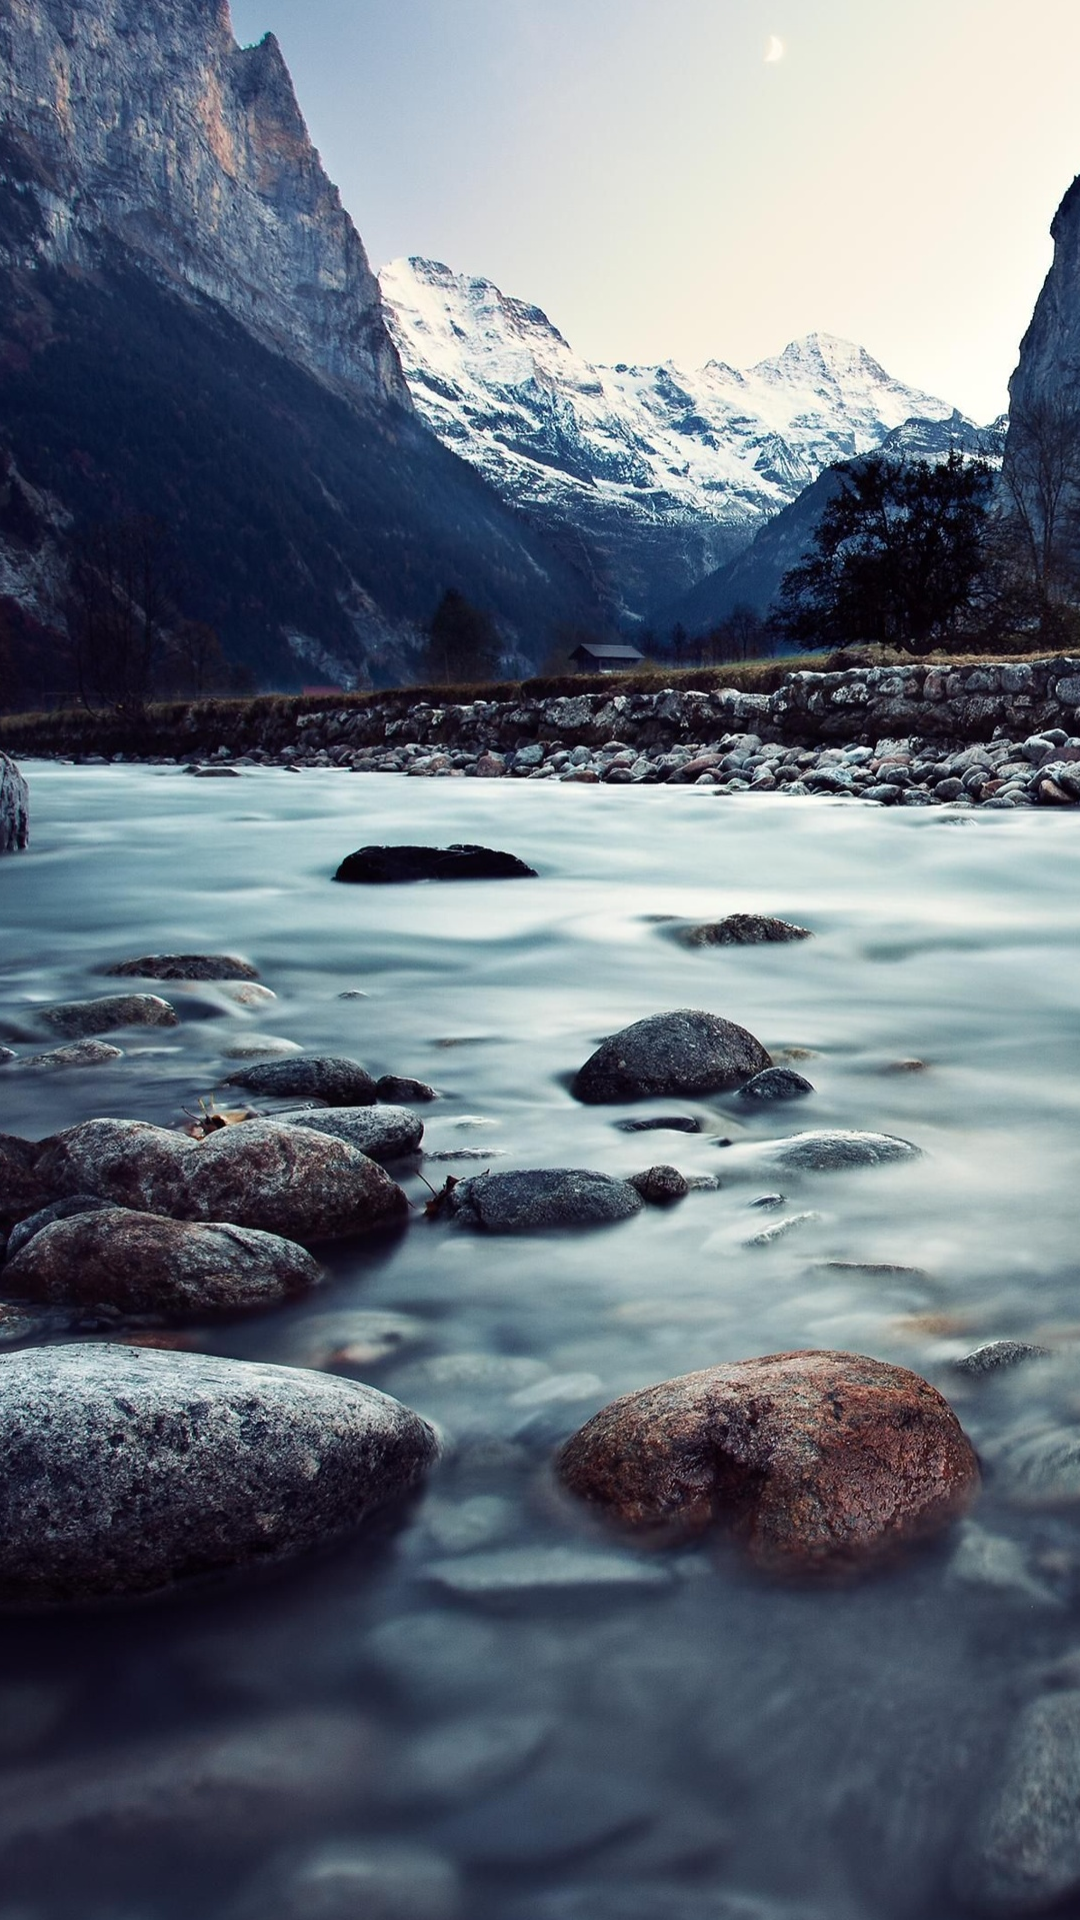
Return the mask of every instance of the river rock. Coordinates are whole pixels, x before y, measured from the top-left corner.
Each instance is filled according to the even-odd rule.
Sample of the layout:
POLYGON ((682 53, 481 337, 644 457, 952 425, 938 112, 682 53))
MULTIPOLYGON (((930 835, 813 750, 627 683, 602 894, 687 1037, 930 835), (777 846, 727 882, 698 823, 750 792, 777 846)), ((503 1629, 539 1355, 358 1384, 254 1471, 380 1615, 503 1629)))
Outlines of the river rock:
POLYGON ((12 760, 4 753, 0 751, 0 853, 23 850, 28 846, 29 832, 29 791, 26 781, 12 760))
POLYGON ((342 862, 334 876, 338 882, 383 884, 432 880, 442 881, 537 877, 533 869, 513 855, 468 844, 454 844, 445 849, 416 846, 367 846, 353 853, 342 862))
POLYGON ((740 1089, 739 1098, 743 1101, 761 1103, 798 1099, 813 1093, 815 1089, 807 1079, 790 1068, 780 1067, 770 1067, 750 1080, 740 1089))
POLYGON ((911 1159, 920 1157, 920 1149, 899 1137, 847 1130, 819 1130, 805 1132, 768 1145, 765 1156, 773 1163, 787 1170, 834 1171, 911 1159))
POLYGON ((39 1149, 36 1144, 17 1136, 0 1133, 0 1223, 11 1223, 21 1220, 47 1206, 54 1196, 36 1171, 39 1149))
POLYGON ((392 1106, 361 1106, 356 1108, 308 1109, 275 1113, 273 1117, 278 1124, 297 1125, 345 1141, 375 1160, 393 1160, 416 1152, 420 1147, 424 1132, 423 1122, 407 1108, 392 1106))
POLYGON ((669 1165, 657 1165, 631 1178, 630 1184, 648 1205, 666 1206, 686 1197, 690 1190, 689 1183, 679 1170, 669 1165))
POLYGON ((292 1555, 353 1530, 371 1510, 411 1489, 437 1454, 434 1433, 419 1417, 372 1388, 322 1374, 198 1355, 98 1344, 31 1349, 0 1357, 0 1448, 9 1467, 0 1481, 0 1601, 62 1601, 155 1590, 190 1576, 292 1555))
POLYGON ((168 1001, 155 995, 131 994, 63 1004, 36 1010, 37 1018, 68 1039, 84 1039, 117 1029, 136 1026, 173 1027, 178 1024, 178 1016, 168 1001))
POLYGON ((979 1488, 976 1457, 949 1405, 935 1389, 913 1372, 858 1355, 832 1352, 795 1352, 713 1367, 620 1398, 598 1413, 560 1450, 557 1473, 568 1489, 629 1528, 676 1538, 699 1533, 716 1523, 726 1523, 759 1565, 773 1571, 814 1572, 858 1567, 939 1530, 965 1510, 979 1488))
POLYGON ((330 1105, 348 1107, 374 1104, 377 1097, 375 1080, 359 1063, 345 1058, 303 1055, 249 1066, 230 1075, 225 1083, 267 1097, 321 1099, 330 1105))
POLYGON ((810 930, 773 917, 750 914, 733 914, 718 922, 701 924, 677 929, 676 937, 682 945, 693 948, 732 945, 784 943, 813 937, 810 930))
POLYGON ((645 1018, 604 1041, 580 1070, 573 1084, 574 1095, 585 1104, 605 1104, 645 1097, 689 1096, 735 1089, 773 1064, 764 1046, 742 1027, 707 1012, 686 1009, 645 1018))
POLYGON ((102 970, 107 976, 175 981, 257 981, 259 977, 256 969, 244 960, 228 955, 184 955, 166 954, 145 956, 117 963, 102 970))
POLYGON ((1052 1427, 1024 1434, 1006 1443, 995 1459, 995 1483, 1016 1505, 1038 1508, 1068 1507, 1080 1502, 1080 1429, 1073 1427, 1052 1427))
POLYGON ((601 1173, 572 1169, 542 1169, 480 1175, 458 1183, 448 1194, 449 1210, 461 1223, 496 1233, 513 1233, 534 1229, 599 1226, 627 1219, 641 1210, 642 1200, 631 1184, 601 1173))
POLYGON ((17 1064, 24 1070, 48 1072, 74 1068, 84 1068, 109 1064, 124 1057, 121 1048, 96 1040, 82 1040, 21 1059, 17 1064))
POLYGON ((1050 1693, 1026 1706, 1013 1729, 997 1779, 980 1812, 955 1876, 957 1893, 976 1912, 1000 1916, 1042 1913, 1080 1891, 1080 1691, 1050 1693))
POLYGON ((75 1195, 55 1202, 18 1223, 10 1232, 7 1248, 7 1257, 10 1262, 37 1234, 56 1221, 68 1219, 81 1214, 98 1212, 112 1208, 115 1203, 90 1195, 75 1195))
POLYGON ((3 1268, 3 1291, 13 1298, 66 1307, 115 1309, 127 1313, 180 1313, 229 1312, 267 1305, 318 1285, 323 1271, 303 1248, 271 1234, 231 1225, 192 1223, 120 1208, 105 1208, 52 1222, 37 1233, 3 1268))
POLYGON ((701 1121, 692 1116, 672 1115, 640 1119, 624 1118, 614 1123, 618 1130, 630 1133, 666 1130, 686 1134, 699 1134, 702 1130, 701 1121))
POLYGON ((1048 1357, 1051 1349, 1013 1340, 1001 1340, 984 1345, 951 1363, 952 1371, 971 1377, 981 1377, 1015 1367, 1031 1359, 1048 1357))
POLYGON ((426 1103, 438 1099, 437 1091, 426 1083, 406 1076, 384 1075, 375 1083, 378 1099, 393 1105, 408 1101, 426 1103))
POLYGON ((89 1120, 44 1142, 36 1167, 49 1199, 75 1193, 91 1193, 137 1211, 252 1227, 302 1242, 347 1237, 390 1222, 407 1211, 406 1197, 381 1167, 349 1145, 303 1127, 256 1119, 219 1129, 200 1142, 141 1121, 89 1120))

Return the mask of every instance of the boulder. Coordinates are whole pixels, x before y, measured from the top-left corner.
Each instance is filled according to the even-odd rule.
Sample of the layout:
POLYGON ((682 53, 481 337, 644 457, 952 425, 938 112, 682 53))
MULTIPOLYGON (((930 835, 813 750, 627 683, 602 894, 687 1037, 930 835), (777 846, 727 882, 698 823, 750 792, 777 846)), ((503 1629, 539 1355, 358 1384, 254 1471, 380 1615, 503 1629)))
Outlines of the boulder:
POLYGON ((7 1258, 9 1262, 39 1233, 56 1221, 69 1219, 81 1214, 94 1213, 112 1208, 115 1203, 90 1195, 76 1195, 54 1202, 18 1223, 10 1233, 7 1246, 7 1258))
POLYGON ((438 1097, 435 1089, 426 1083, 406 1076, 384 1075, 375 1083, 378 1100, 394 1104, 410 1101, 426 1103, 433 1101, 438 1097))
POLYGON ((435 880, 441 881, 536 877, 535 871, 513 855, 468 844, 454 844, 445 849, 416 846, 367 846, 353 853, 342 862, 334 876, 338 882, 381 884, 435 880))
POLYGON ((679 1170, 669 1165, 656 1165, 632 1177, 630 1183, 646 1203, 655 1206, 665 1206, 684 1198, 690 1191, 689 1183, 679 1170))
POLYGON ((461 1223, 495 1233, 511 1233, 539 1229, 600 1226, 628 1218, 641 1210, 643 1200, 629 1183, 598 1172, 568 1169, 542 1169, 480 1175, 457 1183, 448 1193, 449 1210, 461 1223))
POLYGON ((12 760, 0 751, 0 853, 23 850, 28 846, 29 830, 29 791, 26 781, 12 760))
POLYGON ((348 1107, 374 1104, 377 1096, 375 1079, 358 1063, 346 1058, 302 1055, 248 1066, 230 1075, 226 1083, 265 1097, 320 1099, 331 1105, 348 1107))
POLYGON ((229 955, 181 955, 167 954, 145 956, 117 963, 102 970, 107 976, 175 981, 258 981, 257 969, 244 960, 229 955))
POLYGON ((746 1083, 740 1090, 739 1098, 747 1102, 762 1103, 798 1099, 813 1093, 815 1089, 807 1079, 790 1068, 770 1067, 746 1083))
POLYGON ((63 1004, 35 1010, 38 1019, 67 1039, 84 1039, 122 1028, 138 1026, 173 1027, 179 1023, 174 1007, 157 995, 131 994, 63 1004))
POLYGON ((817 1130, 803 1133, 769 1144, 765 1155, 771 1163, 787 1170, 816 1171, 839 1171, 872 1165, 920 1158, 920 1149, 899 1137, 848 1130, 817 1130))
POLYGON ((264 1306, 317 1286, 323 1275, 319 1266, 302 1247, 271 1234, 231 1225, 194 1223, 108 1206, 52 1222, 33 1235, 3 1268, 3 1292, 13 1299, 71 1308, 114 1309, 124 1313, 215 1313, 264 1306))
POLYGON ((39 1149, 36 1144, 17 1136, 0 1133, 0 1223, 19 1221, 47 1206, 53 1195, 36 1171, 39 1149))
POLYGON ((376 1390, 327 1375, 192 1354, 99 1344, 79 1344, 0 1355, 0 1449, 9 1467, 0 1480, 0 1602, 56 1602, 159 1590, 184 1578, 284 1558, 351 1532, 370 1511, 412 1488, 437 1455, 435 1436, 420 1418, 376 1390))
POLYGON ((423 1122, 407 1108, 392 1106, 361 1106, 353 1108, 313 1109, 278 1112, 273 1117, 276 1123, 301 1126, 346 1142, 375 1160, 393 1160, 416 1152, 420 1147, 424 1132, 423 1122))
POLYGON ((560 1450, 557 1473, 568 1489, 629 1528, 678 1538, 700 1533, 718 1522, 728 1526, 758 1564, 772 1571, 827 1572, 860 1567, 941 1529, 970 1505, 980 1483, 975 1455, 949 1405, 935 1389, 913 1372, 858 1355, 832 1352, 794 1352, 713 1367, 620 1398, 597 1414, 560 1450))
POLYGON ((956 1889, 965 1905, 982 1914, 1007 1916, 1041 1913, 1080 1893, 1080 1692, 1053 1692, 1028 1704, 1015 1725, 994 1785, 981 1810, 956 1868, 956 1889))
POLYGON ((951 1363, 952 1371, 965 1376, 978 1378, 1012 1368, 1029 1360, 1049 1357, 1051 1349, 1042 1346, 1011 1340, 1001 1340, 983 1345, 951 1363))
POLYGON ((645 1018, 604 1041, 577 1074, 572 1091, 585 1104, 606 1104, 639 1098, 702 1094, 733 1090, 773 1064, 762 1044, 743 1028, 711 1013, 685 1009, 645 1018))
POLYGON ((749 945, 792 942, 812 937, 811 930, 773 917, 750 914, 733 914, 718 922, 682 927, 677 930, 675 936, 683 946, 694 948, 728 945, 749 945))
POLYGON ((82 1040, 58 1047, 39 1054, 24 1057, 17 1062, 21 1070, 50 1072, 74 1068, 84 1068, 109 1064, 124 1057, 122 1049, 98 1040, 82 1040))
POLYGON ((346 1237, 392 1222, 408 1210, 404 1194, 381 1167, 351 1146, 308 1128, 255 1119, 217 1130, 201 1142, 142 1122, 100 1119, 84 1122, 44 1143, 36 1167, 49 1199, 86 1192, 138 1211, 251 1227, 303 1242, 346 1237))

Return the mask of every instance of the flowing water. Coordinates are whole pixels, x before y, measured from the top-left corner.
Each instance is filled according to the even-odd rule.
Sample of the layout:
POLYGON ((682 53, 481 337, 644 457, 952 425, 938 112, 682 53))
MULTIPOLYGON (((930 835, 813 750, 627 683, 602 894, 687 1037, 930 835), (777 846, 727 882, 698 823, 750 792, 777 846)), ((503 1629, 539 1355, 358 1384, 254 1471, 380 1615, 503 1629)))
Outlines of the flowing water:
POLYGON ((447 1450, 422 1496, 341 1551, 151 1603, 5 1621, 0 1636, 0 1920, 215 1920, 232 1912, 302 1920, 705 1920, 949 1920, 961 1910, 950 1885, 980 1795, 1017 1707, 1080 1659, 1080 1486, 1019 1485, 1009 1449, 1080 1428, 1077 1134, 1080 1123, 1080 830, 1071 815, 956 814, 674 789, 627 790, 252 770, 239 780, 194 782, 173 769, 32 767, 33 850, 0 866, 0 1021, 7 1036, 33 1036, 33 1004, 111 991, 99 969, 142 952, 239 951, 278 998, 246 1008, 217 986, 161 987, 183 1016, 179 1029, 125 1034, 123 1061, 90 1071, 0 1077, 0 1128, 37 1137, 100 1112, 175 1124, 220 1086, 236 1050, 277 1039, 432 1082, 426 1141, 431 1181, 493 1167, 579 1166, 628 1175, 660 1160, 723 1183, 609 1230, 485 1239, 419 1212, 427 1188, 405 1176, 418 1210, 404 1236, 332 1250, 323 1292, 271 1313, 182 1331, 201 1350, 302 1365, 353 1342, 353 1370, 439 1423, 447 1450), (766 1583, 720 1541, 662 1556, 634 1552, 555 1496, 548 1467, 556 1444, 615 1394, 712 1363, 805 1346, 855 1350, 917 1368, 945 1390, 985 1460, 987 1484, 973 1521, 933 1548, 863 1584, 808 1589, 766 1583), (736 1019, 813 1080, 813 1098, 749 1115, 734 1097, 646 1106, 697 1116, 700 1134, 619 1132, 629 1110, 578 1107, 566 1082, 602 1036, 643 1015, 689 1005, 736 1019), (534 882, 367 888, 330 884, 345 852, 378 841, 475 841, 516 852, 540 871, 534 882), (809 1126, 899 1133, 925 1150, 913 1164, 776 1179, 761 1145, 809 1126), (131 1789, 151 1769, 242 1738, 260 1758, 266 1794, 131 1789), (667 921, 774 912, 813 929, 811 942, 686 951, 667 921), (978 1381, 951 1372, 957 1357, 1000 1337, 1042 1343, 1050 1356, 978 1381), (368 1761, 335 1793, 303 1781, 346 1726, 364 1731, 368 1761), (342 1848, 376 1865, 367 1902, 325 1904, 342 1848), (770 1246, 747 1245, 764 1226, 810 1214, 770 1246), (308 1890, 286 1907, 282 1890, 299 1871, 308 1890), (785 1205, 764 1213, 751 1203, 780 1189, 785 1205))

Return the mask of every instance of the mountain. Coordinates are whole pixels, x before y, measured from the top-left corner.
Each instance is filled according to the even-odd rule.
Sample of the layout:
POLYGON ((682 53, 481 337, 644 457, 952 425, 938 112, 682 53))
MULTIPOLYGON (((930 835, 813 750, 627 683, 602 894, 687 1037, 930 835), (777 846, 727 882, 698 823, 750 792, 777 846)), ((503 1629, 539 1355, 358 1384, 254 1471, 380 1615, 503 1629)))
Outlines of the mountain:
MULTIPOLYGON (((763 526, 747 548, 662 611, 657 624, 663 632, 680 623, 692 635, 704 634, 731 614, 737 606, 749 606, 764 616, 775 601, 784 575, 809 554, 821 515, 842 484, 838 465, 826 467, 799 497, 763 526)), ((983 430, 975 427, 957 411, 947 421, 911 419, 884 437, 879 450, 898 458, 944 461, 953 450, 1000 465, 1005 433, 1004 419, 983 430)))
POLYGON ((743 373, 717 360, 694 372, 675 366, 595 365, 578 356, 541 309, 506 295, 488 280, 459 276, 435 261, 396 260, 379 274, 385 312, 416 410, 445 444, 471 463, 506 500, 526 506, 535 523, 561 536, 572 529, 591 558, 597 587, 624 615, 647 618, 739 552, 763 524, 795 500, 826 466, 872 449, 910 417, 947 422, 954 411, 944 403, 892 379, 863 349, 825 334, 813 334, 743 373))
POLYGON ((276 40, 241 49, 232 36, 227 0, 0 0, 0 588, 22 620, 62 624, 65 538, 89 521, 152 513, 169 527, 177 598, 185 615, 209 622, 263 684, 396 677, 444 589, 454 585, 494 614, 510 649, 538 658, 556 624, 603 617, 574 552, 558 551, 431 434, 414 410, 361 241, 311 143, 276 40))

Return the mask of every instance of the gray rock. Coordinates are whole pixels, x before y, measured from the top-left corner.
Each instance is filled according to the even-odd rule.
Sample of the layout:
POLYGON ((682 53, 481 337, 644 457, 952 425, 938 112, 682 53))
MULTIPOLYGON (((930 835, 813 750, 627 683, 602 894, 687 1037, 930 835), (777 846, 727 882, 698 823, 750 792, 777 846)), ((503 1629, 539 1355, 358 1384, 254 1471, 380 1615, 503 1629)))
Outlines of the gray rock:
POLYGON ((996 1482, 1013 1502, 1022 1506, 1041 1507, 1068 1506, 1080 1501, 1080 1430, 1073 1428, 1053 1428, 1026 1435, 1005 1445, 995 1458, 996 1482))
POLYGON ((372 1840, 328 1844, 294 1862, 274 1862, 226 1909, 224 1920, 454 1920, 461 1910, 460 1882, 454 1865, 439 1853, 403 1842, 372 1840))
POLYGON ((988 1344, 976 1349, 971 1353, 951 1363, 954 1372, 973 1377, 978 1377, 1015 1367, 1030 1359, 1048 1357, 1050 1350, 1044 1347, 1011 1340, 1003 1340, 988 1344))
POLYGON ((948 1576, 951 1581, 1012 1598, 1020 1605, 1059 1608, 1064 1604, 1049 1587, 1030 1572, 1023 1549, 1018 1542, 1006 1536, 992 1534, 972 1521, 963 1522, 957 1544, 949 1561, 948 1576))
POLYGON ((665 1130, 691 1135, 698 1134, 702 1131, 701 1121, 691 1116, 674 1115, 640 1119, 625 1118, 615 1122, 615 1126, 621 1131, 632 1133, 665 1130))
POLYGON ((349 1059, 302 1055, 246 1068, 229 1076, 226 1083, 266 1097, 322 1099, 331 1105, 348 1107, 373 1104, 376 1099, 376 1081, 360 1064, 349 1059))
POLYGON ((0 1066, 8 1064, 16 1059, 16 1054, 14 1050, 5 1046, 0 1046, 0 1066))
POLYGON ((73 1039, 87 1038, 118 1029, 137 1026, 172 1027, 178 1025, 178 1016, 169 1002, 155 995, 128 994, 35 1009, 37 1018, 63 1036, 73 1039))
POLYGON ((1050 1693, 1026 1706, 1014 1726, 997 1780, 982 1808, 954 1876, 957 1893, 978 1912, 993 1915, 1039 1914, 1080 1891, 1080 1692, 1050 1693))
POLYGON ((107 976, 177 981, 258 981, 258 971, 246 961, 232 956, 199 954, 193 955, 160 954, 144 956, 115 964, 102 970, 107 976))
POLYGON ((808 1211, 785 1218, 764 1229, 745 1242, 746 1247, 768 1247, 809 1225, 820 1223, 824 1217, 820 1212, 808 1211))
POLYGON ((920 1156, 920 1149, 898 1137, 845 1130, 821 1130, 807 1132, 770 1144, 766 1150, 766 1157, 775 1164, 790 1170, 831 1171, 912 1159, 920 1156))
POLYGON ((78 1194, 51 1204, 17 1224, 11 1231, 7 1246, 7 1257, 9 1262, 42 1230, 57 1221, 113 1208, 114 1203, 89 1194, 78 1194))
POLYGON ((630 1184, 648 1205, 666 1206, 686 1197, 690 1190, 689 1183, 679 1170, 669 1165, 657 1165, 631 1178, 630 1184))
POLYGON ((721 921, 679 928, 674 935, 682 945, 693 948, 730 945, 786 943, 813 937, 810 930, 773 917, 750 914, 733 914, 721 921))
POLYGON ((814 1087, 806 1078, 789 1068, 772 1067, 756 1075, 740 1089, 739 1098, 748 1102, 764 1102, 785 1101, 801 1098, 814 1092, 814 1087))
POLYGON ((0 1449, 9 1466, 0 1483, 0 1599, 6 1603, 57 1602, 156 1590, 190 1576, 287 1557, 352 1531, 371 1510, 413 1487, 436 1456, 435 1434, 419 1417, 371 1388, 319 1374, 196 1355, 104 1345, 75 1345, 0 1355, 0 1449))
POLYGON ((426 1103, 433 1101, 438 1097, 435 1089, 423 1082, 406 1076, 384 1075, 375 1083, 378 1100, 394 1104, 410 1101, 426 1103))
MULTIPOLYGON (((677 1884, 664 1880, 635 1880, 630 1884, 620 1884, 609 1876, 597 1882, 581 1882, 526 1898, 509 1908, 506 1920, 827 1920, 821 1909, 804 1907, 711 1886, 688 1889, 682 1876, 677 1884)), ((830 1920, 847 1920, 848 1908, 830 1910, 830 1920)))
POLYGON ((85 1068, 109 1064, 124 1057, 121 1048, 96 1040, 83 1040, 20 1059, 17 1064, 22 1071, 54 1071, 76 1068, 85 1068))
POLYGON ((23 850, 28 846, 29 832, 29 791, 26 781, 12 760, 4 753, 0 751, 0 853, 23 850))
POLYGON ((626 1219, 641 1210, 642 1200, 630 1183, 593 1171, 566 1169, 544 1169, 480 1175, 457 1183, 448 1196, 449 1211, 462 1223, 496 1233, 510 1233, 547 1228, 600 1226, 626 1219))
POLYGON ((278 1356, 291 1364, 318 1369, 345 1367, 368 1368, 397 1357, 428 1339, 430 1330, 426 1322, 415 1316, 371 1309, 357 1309, 319 1314, 289 1325, 286 1345, 278 1356))
POLYGON ((38 1175, 37 1166, 41 1150, 39 1146, 18 1136, 0 1133, 0 1224, 16 1222, 36 1213, 49 1204, 55 1195, 38 1175))
POLYGON ((63 1307, 115 1309, 125 1313, 195 1313, 232 1312, 267 1305, 318 1285, 323 1271, 304 1249, 274 1235, 232 1225, 189 1223, 143 1212, 108 1207, 52 1222, 34 1235, 3 1269, 3 1289, 13 1299, 63 1307))
POLYGON ((447 1591, 468 1598, 496 1601, 524 1593, 546 1594, 593 1589, 638 1591, 665 1588, 672 1583, 671 1571, 655 1560, 614 1551, 588 1550, 562 1545, 547 1547, 517 1547, 463 1555, 432 1563, 426 1570, 427 1578, 447 1591))
POLYGON ((295 1124, 344 1141, 377 1161, 392 1160, 416 1152, 420 1147, 424 1132, 423 1122, 405 1107, 367 1105, 359 1107, 279 1112, 272 1117, 279 1124, 295 1124))
POLYGON ((637 1098, 703 1094, 734 1089, 773 1064, 766 1050, 750 1033, 730 1021, 706 1012, 684 1009, 643 1019, 604 1041, 577 1074, 572 1090, 577 1098, 587 1104, 602 1104, 637 1098))
POLYGON ((520 1774, 535 1759, 554 1731, 552 1716, 539 1713, 504 1713, 455 1718, 429 1729, 409 1741, 395 1783, 395 1799, 448 1805, 486 1794, 520 1774))
POLYGON ((303 1242, 346 1237, 392 1222, 407 1211, 406 1197, 381 1167, 354 1148, 308 1128, 255 1119, 217 1130, 200 1142, 141 1121, 89 1120, 43 1143, 34 1172, 47 1189, 47 1199, 88 1193, 138 1211, 251 1227, 303 1242))

